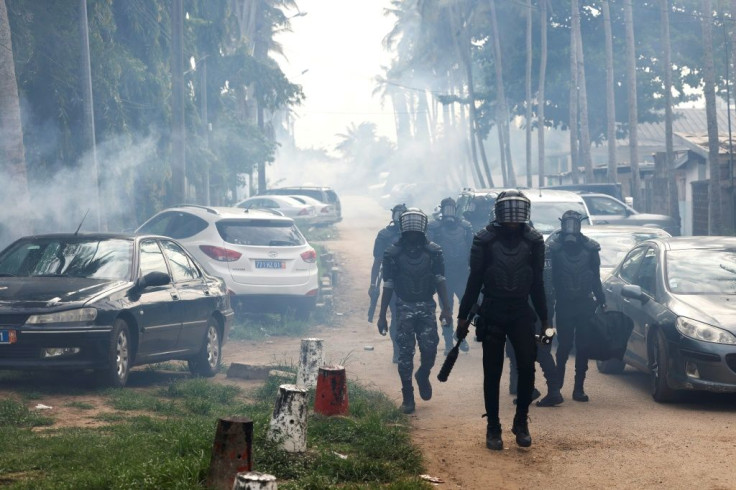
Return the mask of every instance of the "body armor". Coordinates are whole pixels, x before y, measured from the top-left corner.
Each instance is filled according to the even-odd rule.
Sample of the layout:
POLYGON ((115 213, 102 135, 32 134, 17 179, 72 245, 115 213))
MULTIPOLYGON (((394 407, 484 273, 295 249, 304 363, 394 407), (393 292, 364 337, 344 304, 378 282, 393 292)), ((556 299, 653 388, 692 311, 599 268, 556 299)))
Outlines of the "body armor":
POLYGON ((521 230, 519 239, 508 239, 502 236, 500 231, 492 229, 478 234, 484 239, 486 250, 486 257, 492 257, 485 265, 483 293, 488 297, 504 299, 526 299, 530 292, 534 277, 532 265, 532 243, 528 236, 529 229, 521 230))
POLYGON ((441 247, 443 252, 443 256, 446 264, 454 264, 458 266, 467 267, 469 251, 469 236, 472 236, 472 232, 471 225, 464 221, 459 221, 453 218, 433 222, 429 229, 429 233, 430 239, 441 247))
POLYGON ((442 252, 436 244, 426 243, 417 246, 409 247, 404 244, 400 243, 388 248, 387 254, 395 264, 394 290, 399 298, 405 302, 421 302, 432 301, 436 288, 436 279, 433 269, 433 263, 435 256, 442 252))
POLYGON ((550 259, 552 267, 552 280, 557 300, 575 300, 584 299, 590 296, 592 292, 595 275, 591 267, 592 253, 599 249, 597 242, 581 237, 577 243, 562 243, 561 236, 556 236, 554 241, 549 246, 550 259))

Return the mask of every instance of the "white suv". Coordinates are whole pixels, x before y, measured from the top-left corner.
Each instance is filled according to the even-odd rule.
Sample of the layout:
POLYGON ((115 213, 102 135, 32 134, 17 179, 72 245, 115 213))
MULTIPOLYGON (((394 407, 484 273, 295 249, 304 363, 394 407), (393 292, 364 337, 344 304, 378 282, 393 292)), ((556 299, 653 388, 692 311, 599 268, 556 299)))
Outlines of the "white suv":
POLYGON ((273 211, 236 208, 183 205, 163 210, 144 222, 135 232, 140 233, 163 235, 177 240, 214 275, 224 280, 230 292, 233 306, 238 311, 283 312, 292 309, 298 317, 306 318, 315 307, 318 290, 318 278, 317 255, 291 219, 273 211))

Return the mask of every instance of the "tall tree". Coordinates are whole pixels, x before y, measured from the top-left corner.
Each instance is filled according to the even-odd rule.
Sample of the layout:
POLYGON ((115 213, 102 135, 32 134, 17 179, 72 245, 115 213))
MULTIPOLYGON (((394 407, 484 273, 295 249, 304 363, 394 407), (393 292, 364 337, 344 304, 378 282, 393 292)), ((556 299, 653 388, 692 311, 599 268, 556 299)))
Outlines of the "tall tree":
POLYGON ((713 37, 712 33, 713 13, 711 0, 702 0, 702 28, 704 51, 703 68, 704 94, 706 105, 706 113, 708 133, 708 166, 710 174, 709 185, 709 198, 708 229, 709 235, 719 235, 722 229, 721 216, 721 193, 719 151, 719 139, 716 108, 715 75, 715 70, 713 52, 713 37))
POLYGON ((580 150, 580 155, 585 171, 585 180, 591 184, 594 180, 591 155, 591 146, 588 111, 587 86, 585 71, 585 66, 583 50, 583 42, 580 23, 580 14, 579 5, 577 0, 571 0, 572 14, 572 28, 576 41, 575 46, 578 83, 578 89, 580 120, 580 128, 579 132, 580 140, 579 146, 580 150))
POLYGON ((579 142, 578 137, 579 133, 578 126, 578 81, 577 58, 577 37, 574 29, 570 29, 570 52, 569 109, 569 127, 570 157, 572 181, 575 185, 579 183, 578 169, 579 161, 579 142))
MULTIPOLYGON (((0 159, 3 163, 0 169, 6 184, 3 191, 4 202, 3 207, 10 210, 16 223, 28 223, 28 217, 24 214, 30 211, 25 156, 18 89, 14 65, 14 60, 9 20, 5 0, 0 0, 0 159)), ((31 231, 26 225, 25 229, 17 230, 23 234, 31 231)))
POLYGON ((532 44, 532 0, 527 0, 526 5, 526 63, 525 86, 526 110, 525 116, 526 130, 526 177, 527 187, 532 187, 532 103, 532 44))
POLYGON ((609 1, 607 0, 602 0, 602 12, 604 25, 605 47, 606 71, 606 117, 608 162, 607 181, 613 183, 617 182, 616 139, 615 99, 614 82, 613 41, 609 1))
POLYGON ((680 220, 678 192, 675 171, 673 133, 672 70, 669 14, 670 6, 670 0, 660 0, 661 30, 661 35, 663 47, 663 68, 665 115, 665 143, 666 149, 665 153, 667 202, 667 208, 664 212, 674 218, 679 224, 680 220))
POLYGON ((626 66, 627 84, 630 158, 631 178, 631 183, 630 194, 633 199, 635 207, 641 208, 640 197, 640 177, 638 147, 638 121, 636 56, 632 0, 624 0, 624 12, 626 32, 626 66))
POLYGON ((544 187, 545 183, 545 116, 546 96, 545 91, 547 60, 547 27, 548 21, 547 16, 547 0, 540 0, 540 44, 539 82, 537 95, 538 139, 538 183, 539 187, 544 187))

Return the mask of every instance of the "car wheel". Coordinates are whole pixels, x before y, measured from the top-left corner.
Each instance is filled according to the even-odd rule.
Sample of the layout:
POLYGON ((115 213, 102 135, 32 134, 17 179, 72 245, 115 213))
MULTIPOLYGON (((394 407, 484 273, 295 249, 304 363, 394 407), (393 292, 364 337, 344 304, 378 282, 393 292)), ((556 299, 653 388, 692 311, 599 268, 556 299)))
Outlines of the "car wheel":
POLYGON ((603 361, 600 360, 596 361, 597 368, 600 373, 607 374, 621 374, 625 371, 626 364, 624 361, 617 359, 611 359, 603 361))
POLYGON ((131 350, 129 328, 124 319, 118 319, 114 322, 107 355, 107 367, 101 370, 97 373, 101 382, 107 386, 116 387, 123 387, 126 385, 130 370, 131 364, 131 350))
POLYGON ((668 386, 667 381, 669 368, 668 359, 667 345, 665 337, 661 330, 657 330, 652 351, 652 358, 650 362, 651 382, 652 395, 655 401, 662 403, 670 402, 675 400, 677 396, 677 391, 668 386))
POLYGON ((206 377, 212 377, 216 375, 220 368, 222 355, 222 344, 217 323, 213 318, 210 318, 208 325, 204 343, 199 353, 193 358, 188 361, 188 365, 189 369, 192 374, 206 377))

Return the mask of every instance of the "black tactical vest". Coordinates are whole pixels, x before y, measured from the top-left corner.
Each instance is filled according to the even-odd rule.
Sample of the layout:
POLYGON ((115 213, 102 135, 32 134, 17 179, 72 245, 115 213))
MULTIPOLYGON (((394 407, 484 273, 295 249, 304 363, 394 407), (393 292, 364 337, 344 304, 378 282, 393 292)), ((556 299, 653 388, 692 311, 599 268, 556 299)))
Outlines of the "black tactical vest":
POLYGON ((441 222, 432 227, 431 232, 433 241, 442 247, 443 255, 446 264, 454 264, 467 266, 469 252, 468 241, 468 234, 472 232, 458 221, 451 222, 441 222))
POLYGON ((400 299, 407 302, 431 301, 436 290, 435 281, 435 276, 433 272, 433 255, 426 245, 418 248, 408 249, 398 245, 390 248, 396 267, 394 282, 394 290, 400 299))
POLYGON ((591 268, 591 250, 584 244, 577 244, 571 247, 558 243, 550 248, 552 267, 552 278, 557 300, 570 300, 583 299, 590 296, 593 287, 594 273, 591 268))
POLYGON ((532 252, 532 243, 523 236, 509 240, 496 235, 486 245, 486 267, 484 275, 484 295, 491 298, 508 299, 527 299, 533 283, 532 252))

